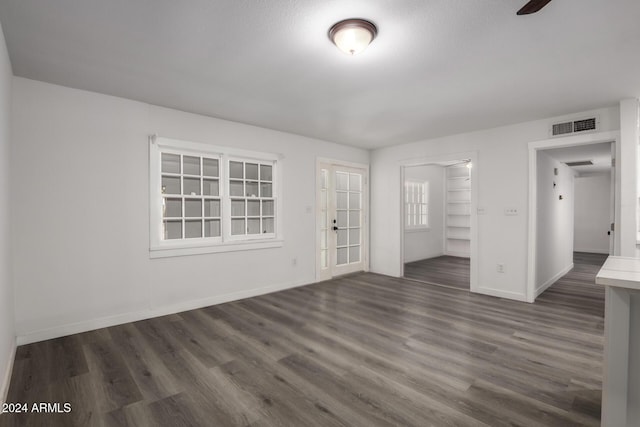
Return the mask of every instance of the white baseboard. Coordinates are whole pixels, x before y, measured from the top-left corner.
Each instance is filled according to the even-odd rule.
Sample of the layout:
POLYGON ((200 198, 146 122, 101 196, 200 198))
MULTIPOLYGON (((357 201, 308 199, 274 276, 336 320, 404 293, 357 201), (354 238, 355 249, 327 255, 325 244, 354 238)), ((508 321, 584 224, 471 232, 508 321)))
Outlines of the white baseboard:
POLYGON ((16 340, 14 339, 7 364, 3 373, 4 374, 1 382, 0 383, 0 406, 6 402, 10 384, 16 352, 17 346, 16 340))
POLYGON ((275 285, 229 293, 201 299, 182 302, 176 304, 110 316, 57 326, 50 328, 20 333, 17 338, 17 345, 23 345, 55 338, 123 324, 182 312, 205 307, 262 295, 293 288, 309 284, 313 282, 302 282, 298 283, 275 285))
POLYGON ((482 294, 495 297, 503 298, 523 302, 527 302, 526 295, 520 293, 491 288, 479 287, 474 293, 482 294))
POLYGON ((445 251, 444 255, 457 257, 466 258, 470 258, 470 253, 468 252, 449 251, 445 251))
POLYGON ((424 255, 414 259, 409 259, 405 260, 405 263, 407 263, 429 259, 439 257, 444 255, 444 253, 442 252, 438 252, 436 253, 432 253, 424 255))
POLYGON ((534 294, 534 299, 536 298, 552 285, 558 280, 565 275, 574 268, 574 264, 572 263, 566 267, 559 272, 540 286, 536 287, 534 294))
POLYGON ((608 255, 609 253, 609 248, 604 249, 606 250, 598 249, 584 249, 574 248, 574 252, 580 252, 598 254, 604 254, 608 255))

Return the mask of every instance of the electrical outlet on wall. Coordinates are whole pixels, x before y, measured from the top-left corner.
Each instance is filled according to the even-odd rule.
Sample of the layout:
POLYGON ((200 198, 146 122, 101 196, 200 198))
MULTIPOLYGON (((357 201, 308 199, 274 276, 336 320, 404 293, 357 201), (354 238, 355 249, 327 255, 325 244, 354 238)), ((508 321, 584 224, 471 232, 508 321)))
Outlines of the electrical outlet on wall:
POLYGON ((508 216, 515 216, 519 213, 517 208, 505 208, 504 210, 504 214, 508 216))
POLYGON ((505 267, 504 264, 500 263, 498 263, 496 269, 498 273, 503 273, 505 272, 504 267, 505 267))

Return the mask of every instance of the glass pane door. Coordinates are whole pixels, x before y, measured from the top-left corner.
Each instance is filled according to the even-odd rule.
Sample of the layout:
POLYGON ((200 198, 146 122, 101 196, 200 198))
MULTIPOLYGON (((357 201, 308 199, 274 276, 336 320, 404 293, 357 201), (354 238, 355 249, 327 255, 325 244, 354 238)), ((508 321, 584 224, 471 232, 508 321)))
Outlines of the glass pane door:
POLYGON ((320 177, 321 184, 320 185, 320 239, 320 267, 323 271, 329 267, 329 218, 328 205, 329 195, 328 191, 329 173, 328 169, 321 169, 320 172, 321 176, 320 177))
POLYGON ((330 242, 334 243, 330 249, 333 263, 333 275, 339 275, 364 269, 363 256, 363 171, 357 169, 345 168, 334 166, 332 172, 332 181, 333 187, 331 192, 332 198, 332 228, 334 235, 330 242))
POLYGON ((362 174, 335 170, 335 181, 336 185, 335 192, 336 208, 334 221, 336 234, 335 260, 337 266, 349 264, 359 263, 361 259, 361 210, 362 188, 362 174))
POLYGON ((336 276, 364 270, 366 258, 366 185, 365 176, 366 170, 348 167, 343 167, 325 163, 320 163, 317 172, 316 198, 317 208, 317 272, 316 277, 320 280, 326 280, 336 276))

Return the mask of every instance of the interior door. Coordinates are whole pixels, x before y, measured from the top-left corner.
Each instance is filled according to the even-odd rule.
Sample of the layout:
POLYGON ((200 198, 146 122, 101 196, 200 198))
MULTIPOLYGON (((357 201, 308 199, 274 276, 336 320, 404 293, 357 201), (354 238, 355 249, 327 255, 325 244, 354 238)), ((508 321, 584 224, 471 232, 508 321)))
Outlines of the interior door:
POLYGON ((318 227, 319 258, 318 262, 319 274, 319 279, 326 279, 340 275, 365 270, 366 262, 366 170, 357 168, 328 164, 320 164, 318 172, 319 176, 318 201, 319 210, 318 227))

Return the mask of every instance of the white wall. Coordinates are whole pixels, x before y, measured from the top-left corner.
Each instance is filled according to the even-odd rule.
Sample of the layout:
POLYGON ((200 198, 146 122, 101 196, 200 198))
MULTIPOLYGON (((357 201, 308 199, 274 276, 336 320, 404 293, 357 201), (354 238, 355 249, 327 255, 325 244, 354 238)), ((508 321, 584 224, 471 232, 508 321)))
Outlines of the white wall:
MULTIPOLYGON (((620 241, 615 242, 620 256, 640 257, 640 245, 637 245, 638 215, 638 205, 637 198, 640 190, 637 186, 640 169, 638 162, 638 145, 640 138, 640 103, 637 97, 620 101, 621 140, 622 144, 619 155, 616 161, 616 167, 621 169, 620 180, 616 182, 616 197, 620 200, 621 208, 616 216, 616 226, 622 230, 620 241)), ((636 361, 640 359, 640 340, 632 339, 628 351, 628 360, 634 362, 629 364, 627 399, 627 426, 634 426, 640 418, 640 370, 636 361)), ((640 296, 636 293, 632 293, 630 304, 629 335, 636 338, 640 333, 640 296)), ((609 396, 610 399, 621 396, 609 396)))
POLYGON ((619 108, 613 107, 589 112, 579 112, 573 115, 439 138, 375 150, 372 154, 371 263, 373 271, 394 276, 400 275, 402 261, 400 257, 400 163, 412 159, 428 158, 474 151, 479 155, 474 165, 475 177, 478 187, 478 209, 484 209, 484 215, 478 215, 478 292, 526 301, 527 257, 528 159, 528 142, 549 139, 549 124, 566 118, 581 117, 591 114, 599 114, 601 131, 619 130, 619 108), (518 208, 518 216, 505 216, 503 210, 508 207, 518 208), (505 264, 505 272, 499 274, 496 270, 496 263, 505 264))
POLYGON ((411 179, 429 182, 428 208, 429 212, 429 228, 425 229, 411 230, 405 231, 404 242, 404 262, 410 262, 439 256, 444 254, 444 167, 436 165, 425 165, 423 166, 413 166, 405 168, 405 179, 411 179))
POLYGON ((610 230, 611 216, 611 173, 586 176, 579 176, 575 178, 574 186, 575 190, 574 241, 574 251, 584 252, 608 254, 610 236, 606 234, 610 230))
POLYGON ((13 222, 14 280, 16 291, 16 327, 21 343, 204 305, 312 282, 315 278, 315 166, 317 156, 369 164, 368 151, 260 128, 20 78, 14 78, 13 117, 12 136, 15 148, 12 153, 14 218, 13 222), (148 136, 155 133, 161 136, 282 154, 285 247, 270 249, 149 260, 148 136))
POLYGON ((556 281, 570 270, 573 266, 574 220, 574 172, 566 165, 552 158, 543 151, 537 151, 537 203, 536 292, 536 296, 556 281), (554 168, 559 172, 555 175, 554 168))
POLYGON ((616 198, 619 202, 620 208, 616 213, 616 226, 625 231, 620 233, 620 238, 615 242, 618 255, 632 257, 640 257, 640 248, 637 244, 637 233, 638 228, 637 219, 638 200, 637 175, 640 170, 638 166, 638 146, 640 139, 640 104, 638 98, 628 98, 620 101, 620 117, 621 143, 618 149, 618 156, 616 160, 616 168, 620 169, 619 179, 616 183, 616 198))
POLYGON ((15 344, 14 313, 14 301, 11 278, 11 260, 10 243, 11 239, 10 214, 10 114, 12 72, 3 33, 0 26, 0 403, 4 402, 10 378, 15 344))

